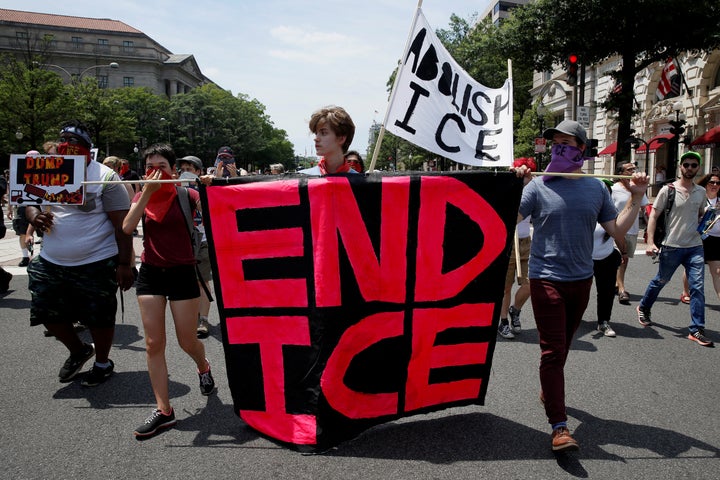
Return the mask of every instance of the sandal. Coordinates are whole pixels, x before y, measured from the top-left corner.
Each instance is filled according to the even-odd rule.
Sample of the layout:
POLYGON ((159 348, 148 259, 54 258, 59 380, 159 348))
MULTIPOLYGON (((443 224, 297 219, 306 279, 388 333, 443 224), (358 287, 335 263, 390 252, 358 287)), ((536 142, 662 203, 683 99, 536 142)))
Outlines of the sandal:
POLYGON ((623 291, 619 293, 618 299, 619 303, 624 304, 629 304, 630 302, 630 296, 628 292, 624 291, 623 291))
POLYGON ((689 294, 685 293, 682 293, 680 297, 680 301, 685 304, 689 304, 690 302, 690 298, 689 294))

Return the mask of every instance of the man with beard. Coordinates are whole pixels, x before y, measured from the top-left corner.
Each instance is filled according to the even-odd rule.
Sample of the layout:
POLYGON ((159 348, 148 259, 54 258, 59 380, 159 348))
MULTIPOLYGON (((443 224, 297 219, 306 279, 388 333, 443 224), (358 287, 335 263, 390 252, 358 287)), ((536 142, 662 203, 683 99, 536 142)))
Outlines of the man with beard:
MULTIPOLYGON (((518 221, 530 215, 534 228, 529 265, 530 295, 541 347, 540 376, 541 390, 540 397, 552 429, 551 448, 557 452, 576 450, 580 447, 567 428, 564 368, 572 340, 588 304, 593 274, 593 233, 598 222, 615 239, 622 239, 638 215, 641 199, 647 188, 648 180, 644 173, 634 173, 629 188, 633 195, 619 214, 614 205, 608 188, 598 179, 583 176, 545 175, 540 179, 532 182, 530 169, 524 165, 515 169, 517 176, 524 177, 525 185, 519 209, 518 221)), ((545 171, 560 174, 580 174, 587 142, 586 132, 579 122, 564 120, 559 125, 544 132, 544 138, 552 140, 551 161, 545 171)))
POLYGON ((685 269, 689 285, 691 321, 687 338, 703 346, 711 347, 714 343, 705 337, 704 254, 701 235, 697 230, 699 219, 703 216, 706 199, 706 192, 704 188, 695 184, 693 180, 698 172, 703 159, 698 152, 690 151, 682 155, 680 161, 680 177, 674 182, 663 187, 656 198, 648 221, 646 254, 653 256, 659 255, 659 267, 657 275, 652 279, 637 309, 639 323, 644 326, 651 326, 651 309, 661 290, 671 279, 676 269, 682 264, 685 269), (655 243, 655 234, 658 216, 664 215, 670 189, 675 189, 674 200, 665 220, 666 237, 659 248, 655 243))
MULTIPOLYGON (((94 386, 107 380, 115 367, 109 356, 113 338, 117 305, 116 293, 118 285, 125 291, 132 286, 134 279, 130 264, 131 256, 131 236, 123 233, 122 222, 129 209, 129 197, 123 184, 96 184, 85 186, 84 205, 52 205, 50 209, 27 206, 26 218, 37 231, 45 233, 41 253, 32 259, 28 267, 29 287, 32 298, 30 314, 31 326, 41 324, 67 348, 71 354, 59 371, 59 382, 69 382, 75 378, 86 362, 95 355, 96 362, 80 383, 84 386, 94 386), (83 343, 73 328, 74 321, 80 321, 89 328, 94 344, 83 343)), ((85 158, 87 181, 111 181, 120 179, 115 171, 91 159, 90 149, 92 142, 85 126, 76 120, 64 125, 61 131, 57 154, 66 156, 79 155, 85 158)))

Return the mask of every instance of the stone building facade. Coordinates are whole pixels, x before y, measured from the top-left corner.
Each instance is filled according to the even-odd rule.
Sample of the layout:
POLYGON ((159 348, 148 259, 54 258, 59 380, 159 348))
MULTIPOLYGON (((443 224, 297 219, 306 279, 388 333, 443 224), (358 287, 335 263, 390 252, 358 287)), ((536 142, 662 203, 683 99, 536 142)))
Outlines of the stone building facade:
POLYGON ((106 88, 135 87, 149 87, 154 93, 170 97, 207 83, 213 83, 201 71, 192 54, 174 54, 144 33, 118 20, 89 18, 0 9, 0 53, 9 53, 19 56, 26 55, 30 51, 37 52, 42 51, 46 59, 44 67, 58 72, 66 83, 80 77, 95 76, 100 86, 106 88))

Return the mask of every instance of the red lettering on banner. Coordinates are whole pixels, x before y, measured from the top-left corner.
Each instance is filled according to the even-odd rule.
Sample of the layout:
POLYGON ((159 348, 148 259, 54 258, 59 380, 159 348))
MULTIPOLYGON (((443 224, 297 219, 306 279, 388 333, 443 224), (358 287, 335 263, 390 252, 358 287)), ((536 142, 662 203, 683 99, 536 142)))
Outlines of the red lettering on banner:
POLYGON ((363 319, 358 323, 348 328, 343 334, 328 360, 324 369, 320 384, 328 403, 333 409, 351 419, 371 418, 398 413, 398 393, 365 393, 352 390, 345 385, 344 376, 354 357, 372 345, 384 339, 403 335, 403 312, 388 312, 371 315, 363 319))
POLYGON ((216 255, 220 282, 224 290, 233 294, 222 296, 226 308, 271 307, 304 307, 308 306, 306 279, 282 279, 246 280, 243 268, 243 260, 268 258, 299 257, 303 255, 303 233, 301 227, 260 231, 238 232, 236 211, 245 208, 264 208, 299 205, 300 201, 297 181, 280 181, 271 183, 261 182, 223 188, 207 189, 208 200, 212 207, 212 228, 216 255), (230 195, 225 188, 233 189, 230 195))
POLYGON ((460 293, 464 288, 490 265, 504 249, 506 236, 506 227, 502 220, 491 206, 476 192, 464 183, 452 177, 422 177, 421 182, 418 233, 417 265, 415 301, 435 301, 451 298, 460 293), (476 255, 465 264, 448 273, 442 274, 444 229, 446 218, 446 204, 451 204, 458 208, 480 227, 484 235, 484 243, 476 255))
POLYGON ((381 301, 402 303, 405 299, 407 260, 406 253, 408 230, 409 177, 399 177, 382 180, 382 202, 379 258, 372 254, 374 250, 348 179, 339 177, 330 177, 318 182, 308 182, 313 244, 316 303, 318 307, 341 306, 338 233, 342 239, 362 295, 365 301, 381 301), (329 208, 336 205, 343 207, 329 208))
POLYGON ((309 321, 307 317, 280 316, 281 317, 234 317, 226 319, 229 344, 259 344, 264 386, 265 411, 240 410, 239 414, 250 426, 279 440, 299 444, 316 444, 316 426, 317 420, 314 415, 295 415, 286 413, 284 375, 285 369, 282 349, 283 345, 310 345, 309 321))
POLYGON ((408 375, 406 387, 405 410, 409 411, 450 402, 478 398, 482 381, 475 378, 435 384, 429 384, 430 370, 439 368, 466 365, 479 365, 487 362, 488 343, 471 343, 452 345, 434 345, 438 333, 451 328, 486 327, 492 325, 493 303, 486 304, 466 304, 446 309, 435 308, 414 310, 413 316, 412 353, 408 368, 408 375))

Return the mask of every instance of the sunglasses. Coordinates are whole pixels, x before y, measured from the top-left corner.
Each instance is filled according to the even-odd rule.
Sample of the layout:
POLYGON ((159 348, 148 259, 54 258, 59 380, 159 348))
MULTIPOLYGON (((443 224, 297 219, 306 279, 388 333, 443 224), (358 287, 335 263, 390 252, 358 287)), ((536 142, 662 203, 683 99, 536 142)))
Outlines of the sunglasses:
POLYGON ((706 184, 711 185, 717 186, 720 185, 720 181, 710 181, 706 184))
POLYGON ((59 142, 60 143, 66 143, 71 144, 73 145, 78 144, 82 141, 80 139, 76 137, 69 136, 67 137, 60 137, 59 142))
POLYGON ((699 164, 697 163, 683 163, 682 166, 687 169, 694 169, 698 168, 699 164))

